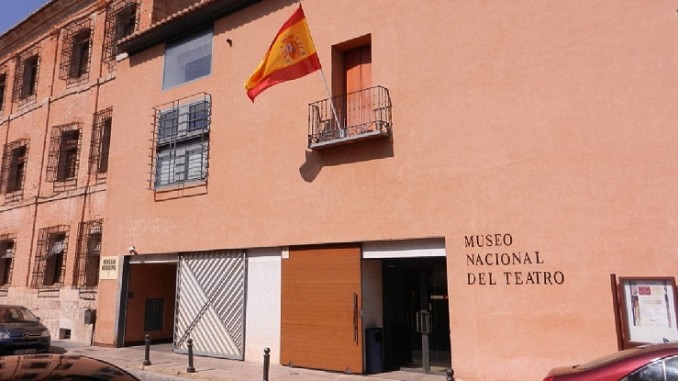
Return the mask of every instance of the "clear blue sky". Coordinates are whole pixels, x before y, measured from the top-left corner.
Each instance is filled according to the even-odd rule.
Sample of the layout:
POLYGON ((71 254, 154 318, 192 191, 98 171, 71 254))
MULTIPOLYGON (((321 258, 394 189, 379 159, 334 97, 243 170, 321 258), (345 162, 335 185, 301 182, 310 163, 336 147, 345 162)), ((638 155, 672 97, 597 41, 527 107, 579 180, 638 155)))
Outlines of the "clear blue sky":
POLYGON ((29 15, 49 1, 47 0, 0 0, 0 34, 4 34, 8 29, 25 19, 29 15))

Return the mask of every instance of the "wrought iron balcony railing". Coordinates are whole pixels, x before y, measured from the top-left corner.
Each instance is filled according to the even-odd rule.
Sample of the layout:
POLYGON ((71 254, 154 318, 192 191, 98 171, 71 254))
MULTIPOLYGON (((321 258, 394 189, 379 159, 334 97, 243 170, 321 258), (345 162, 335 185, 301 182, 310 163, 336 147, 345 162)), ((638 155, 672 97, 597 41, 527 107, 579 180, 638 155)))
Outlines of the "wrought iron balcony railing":
POLYGON ((388 89, 381 86, 376 86, 355 92, 316 102, 309 104, 309 124, 308 147, 312 149, 319 149, 360 140, 391 136, 392 121, 391 116, 392 105, 388 89))

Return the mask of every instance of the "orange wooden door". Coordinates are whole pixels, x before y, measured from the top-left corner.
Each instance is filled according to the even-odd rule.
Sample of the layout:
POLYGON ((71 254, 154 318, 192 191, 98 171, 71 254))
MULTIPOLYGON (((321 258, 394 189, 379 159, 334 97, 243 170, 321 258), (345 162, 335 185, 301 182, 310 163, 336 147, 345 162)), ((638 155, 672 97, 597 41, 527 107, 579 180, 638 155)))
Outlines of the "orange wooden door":
POLYGON ((282 259, 281 354, 281 364, 301 367, 357 373, 363 373, 362 350, 362 323, 360 317, 361 301, 360 248, 356 246, 290 249, 289 258, 282 259))
POLYGON ((345 85, 346 102, 345 106, 346 114, 346 127, 348 127, 350 132, 354 132, 355 127, 359 127, 358 128, 371 120, 372 101, 369 93, 359 91, 372 87, 371 57, 371 46, 367 45, 347 51, 344 55, 345 85))

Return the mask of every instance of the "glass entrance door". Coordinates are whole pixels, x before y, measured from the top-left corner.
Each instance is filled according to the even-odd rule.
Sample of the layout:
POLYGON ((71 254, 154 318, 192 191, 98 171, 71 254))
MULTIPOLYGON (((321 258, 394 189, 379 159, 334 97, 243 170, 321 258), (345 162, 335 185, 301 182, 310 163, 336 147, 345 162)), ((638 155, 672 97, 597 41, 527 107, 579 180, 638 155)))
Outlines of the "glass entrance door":
POLYGON ((391 369, 417 370, 427 372, 442 372, 450 367, 449 316, 449 306, 447 294, 447 282, 445 258, 420 258, 416 259, 403 259, 384 261, 384 322, 386 350, 386 365, 391 369))

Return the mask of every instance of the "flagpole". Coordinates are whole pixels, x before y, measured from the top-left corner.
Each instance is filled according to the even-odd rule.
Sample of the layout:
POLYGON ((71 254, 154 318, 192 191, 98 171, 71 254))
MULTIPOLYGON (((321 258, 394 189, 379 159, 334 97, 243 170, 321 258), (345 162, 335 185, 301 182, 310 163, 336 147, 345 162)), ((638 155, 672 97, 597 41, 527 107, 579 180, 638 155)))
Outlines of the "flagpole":
POLYGON ((330 91, 324 72, 322 68, 320 70, 323 80, 328 96, 328 98, 335 121, 337 125, 337 129, 342 127, 339 122, 339 121, 330 91))
MULTIPOLYGON (((331 110, 333 115, 338 129, 342 127, 339 121, 337 113, 334 104, 330 89, 328 85, 327 80, 321 65, 320 70, 325 88, 327 92, 328 98, 329 104, 330 102, 331 110)), ((309 26, 308 32, 310 39, 315 47, 315 43, 309 26)), ((299 7, 302 8, 301 0, 299 0, 299 7)), ((306 23, 308 23, 308 19, 306 19, 306 23)), ((317 55, 317 50, 316 53, 317 55)))

